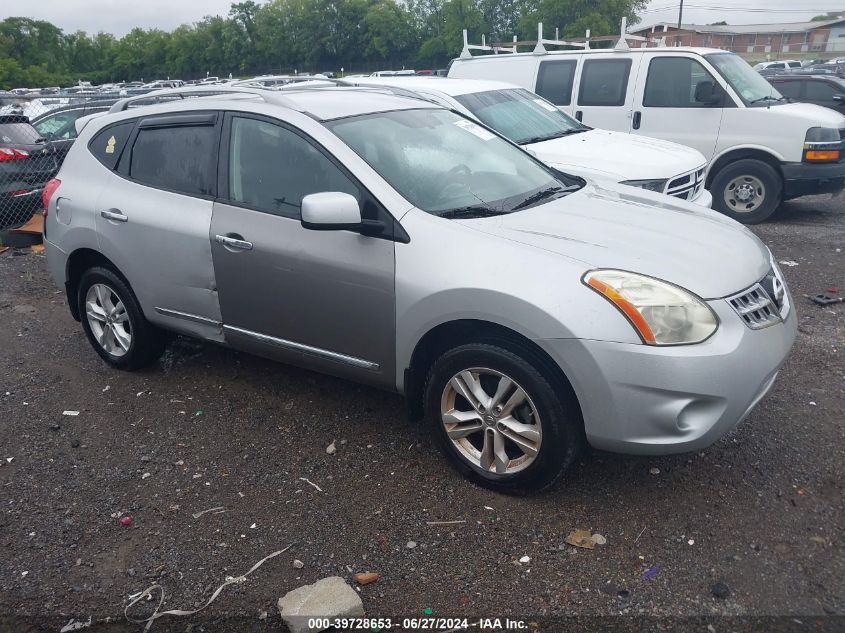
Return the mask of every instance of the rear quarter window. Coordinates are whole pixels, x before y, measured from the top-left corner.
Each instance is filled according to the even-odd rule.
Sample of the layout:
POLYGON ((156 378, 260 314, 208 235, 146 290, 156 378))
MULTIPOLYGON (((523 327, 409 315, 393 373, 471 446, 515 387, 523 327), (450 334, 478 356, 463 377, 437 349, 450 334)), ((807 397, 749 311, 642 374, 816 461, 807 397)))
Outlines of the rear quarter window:
POLYGON ((89 151, 105 166, 111 170, 115 169, 129 137, 135 125, 135 120, 106 127, 94 136, 88 145, 89 151))

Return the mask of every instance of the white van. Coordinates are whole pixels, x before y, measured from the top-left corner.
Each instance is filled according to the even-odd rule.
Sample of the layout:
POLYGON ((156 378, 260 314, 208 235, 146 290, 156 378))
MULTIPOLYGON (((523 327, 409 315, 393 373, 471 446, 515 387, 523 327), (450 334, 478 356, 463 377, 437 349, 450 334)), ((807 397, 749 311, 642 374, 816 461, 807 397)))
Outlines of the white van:
POLYGON ((630 48, 618 44, 616 49, 580 50, 500 54, 472 57, 468 50, 450 64, 449 77, 499 80, 517 84, 537 93, 589 126, 671 140, 700 150, 710 162, 706 185, 713 195, 714 208, 746 224, 766 220, 783 200, 809 194, 839 192, 845 188, 845 116, 814 104, 790 103, 739 56, 718 49, 696 48, 630 48))
POLYGON ((609 180, 686 200, 710 208, 713 196, 703 187, 707 161, 702 154, 694 149, 676 143, 618 132, 593 129, 576 121, 534 93, 512 84, 487 80, 460 80, 441 77, 417 76, 354 79, 349 82, 357 86, 370 86, 391 89, 402 95, 418 97, 438 104, 480 121, 495 131, 516 143, 553 168, 594 181, 609 180))

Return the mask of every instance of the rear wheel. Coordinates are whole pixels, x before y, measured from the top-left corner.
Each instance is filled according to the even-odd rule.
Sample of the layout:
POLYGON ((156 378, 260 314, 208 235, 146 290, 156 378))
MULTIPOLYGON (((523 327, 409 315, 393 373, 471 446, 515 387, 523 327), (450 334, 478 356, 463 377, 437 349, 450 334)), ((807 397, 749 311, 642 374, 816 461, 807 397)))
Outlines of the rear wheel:
POLYGON ((95 351, 109 364, 117 369, 132 370, 143 367, 157 360, 164 350, 166 340, 163 332, 147 321, 134 295, 126 283, 109 268, 96 267, 88 270, 82 275, 78 287, 78 306, 84 330, 95 351))
POLYGON ((584 444, 580 409, 568 390, 554 389, 550 381, 534 364, 510 350, 491 344, 468 344, 446 352, 434 364, 429 374, 425 391, 426 418, 442 449, 459 472, 483 486, 506 492, 524 489, 540 489, 549 485, 576 459, 584 444))
POLYGON ((776 211, 782 200, 782 179, 776 170, 767 163, 753 159, 743 159, 729 164, 720 170, 713 179, 711 187, 715 208, 722 213, 744 224, 754 224, 765 221, 776 211))

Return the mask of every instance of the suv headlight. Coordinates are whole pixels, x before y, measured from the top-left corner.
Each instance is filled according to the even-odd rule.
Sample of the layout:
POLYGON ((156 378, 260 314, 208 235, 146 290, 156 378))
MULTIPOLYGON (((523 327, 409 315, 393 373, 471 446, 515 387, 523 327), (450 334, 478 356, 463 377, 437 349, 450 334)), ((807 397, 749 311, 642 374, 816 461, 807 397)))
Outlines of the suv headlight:
POLYGON ((675 285, 647 276, 625 271, 605 269, 586 272, 581 281, 611 302, 630 322, 646 345, 671 345, 700 343, 710 337, 718 327, 718 319, 710 307, 702 299, 675 285))
POLYGON ((668 182, 667 178, 662 180, 636 180, 624 181, 620 184, 641 188, 658 193, 663 193, 668 182))
POLYGON ((803 156, 804 162, 835 162, 840 159, 843 142, 838 129, 817 127, 808 129, 805 138, 803 156))

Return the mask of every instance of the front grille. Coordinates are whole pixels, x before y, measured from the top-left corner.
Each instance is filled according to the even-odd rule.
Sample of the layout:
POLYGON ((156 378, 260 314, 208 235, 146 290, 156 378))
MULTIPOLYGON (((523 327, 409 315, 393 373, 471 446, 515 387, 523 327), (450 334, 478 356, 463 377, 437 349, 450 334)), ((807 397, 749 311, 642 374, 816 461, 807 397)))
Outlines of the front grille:
POLYGON ((736 295, 727 298, 727 301, 748 327, 754 330, 759 330, 782 322, 786 317, 790 308, 786 287, 777 268, 773 268, 762 280, 751 287, 736 295))
POLYGON ((693 200, 699 196, 704 186, 705 176, 705 167, 681 175, 671 180, 666 187, 665 193, 671 196, 686 200, 693 200))

